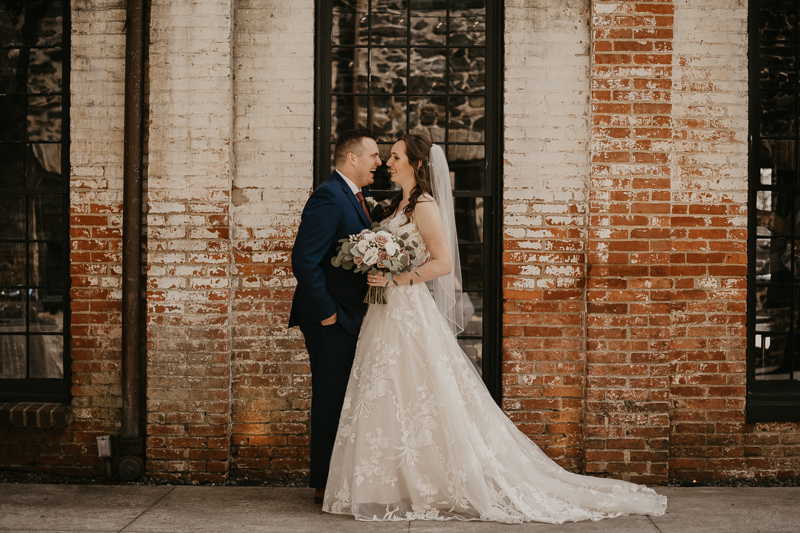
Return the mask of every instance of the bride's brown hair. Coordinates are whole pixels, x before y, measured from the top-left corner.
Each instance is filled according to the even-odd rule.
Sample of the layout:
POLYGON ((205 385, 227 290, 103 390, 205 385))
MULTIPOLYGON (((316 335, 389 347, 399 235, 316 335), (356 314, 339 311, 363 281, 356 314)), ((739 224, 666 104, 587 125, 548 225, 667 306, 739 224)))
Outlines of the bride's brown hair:
MULTIPOLYGON (((430 178, 430 170, 429 161, 430 151, 432 144, 428 139, 419 135, 409 134, 401 137, 398 141, 404 141, 406 148, 405 152, 414 173, 416 184, 410 193, 408 205, 403 210, 407 220, 410 221, 415 207, 420 196, 424 194, 432 195, 432 190, 430 178)), ((386 212, 388 217, 394 214, 402 200, 403 195, 402 191, 393 198, 386 212)))

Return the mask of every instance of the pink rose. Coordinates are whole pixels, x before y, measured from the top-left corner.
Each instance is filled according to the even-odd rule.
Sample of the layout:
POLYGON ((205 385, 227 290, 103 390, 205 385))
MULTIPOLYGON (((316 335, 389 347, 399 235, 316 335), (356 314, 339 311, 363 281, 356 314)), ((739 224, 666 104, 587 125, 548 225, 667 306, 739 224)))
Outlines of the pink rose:
POLYGON ((358 256, 354 256, 354 262, 356 266, 357 267, 361 266, 362 262, 363 264, 363 260, 362 258, 358 256))
POLYGON ((388 244, 389 240, 386 236, 378 234, 375 238, 375 243, 379 245, 380 246, 384 246, 387 242, 388 244))
POLYGON ((381 261, 385 260, 389 260, 390 258, 389 254, 385 251, 380 251, 378 255, 379 260, 381 261))

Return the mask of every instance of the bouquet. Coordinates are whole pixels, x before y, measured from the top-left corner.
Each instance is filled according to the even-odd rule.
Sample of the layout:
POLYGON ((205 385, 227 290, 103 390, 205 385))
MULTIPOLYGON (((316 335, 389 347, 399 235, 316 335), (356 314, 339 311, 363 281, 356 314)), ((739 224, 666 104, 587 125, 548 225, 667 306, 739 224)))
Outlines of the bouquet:
MULTIPOLYGON (((359 233, 340 240, 340 245, 337 249, 337 255, 331 259, 332 266, 341 267, 347 270, 355 268, 355 272, 368 273, 375 275, 380 271, 384 272, 388 280, 398 285, 392 276, 404 272, 411 272, 420 264, 417 260, 415 251, 418 244, 414 241, 408 241, 409 236, 408 232, 398 237, 380 227, 380 223, 374 222, 371 229, 366 229, 359 233)), ((363 302, 371 304, 386 304, 385 287, 370 287, 363 302)), ((413 278, 409 283, 413 285, 413 278)))

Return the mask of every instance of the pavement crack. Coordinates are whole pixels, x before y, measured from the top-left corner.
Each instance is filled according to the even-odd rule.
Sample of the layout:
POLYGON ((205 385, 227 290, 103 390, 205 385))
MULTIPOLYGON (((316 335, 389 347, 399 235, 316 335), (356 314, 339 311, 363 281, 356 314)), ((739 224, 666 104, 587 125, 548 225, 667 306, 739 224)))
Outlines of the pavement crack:
POLYGON ((165 493, 150 505, 148 508, 144 510, 138 515, 130 522, 119 530, 118 533, 121 533, 128 528, 133 524, 142 516, 149 511, 173 491, 174 491, 176 487, 172 486, 169 491, 165 493))
POLYGON ((663 533, 653 520, 651 516, 650 515, 646 515, 648 519, 659 533, 663 533))

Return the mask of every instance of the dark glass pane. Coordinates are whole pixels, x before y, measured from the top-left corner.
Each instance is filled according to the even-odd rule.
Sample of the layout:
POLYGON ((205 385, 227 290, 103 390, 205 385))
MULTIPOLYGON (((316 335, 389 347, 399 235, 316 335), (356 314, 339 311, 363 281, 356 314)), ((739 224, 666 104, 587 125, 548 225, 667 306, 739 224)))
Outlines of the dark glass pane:
POLYGON ((29 50, 11 49, 0 49, 0 94, 25 94, 26 75, 25 68, 25 56, 26 58, 29 50))
POLYGON ((28 94, 45 93, 59 93, 62 89, 62 50, 59 48, 52 48, 48 49, 30 49, 30 61, 28 69, 28 94))
POLYGON ((12 287, 25 285, 25 243, 20 243, 0 242, 0 285, 12 287))
POLYGON ((368 4, 368 0, 354 0, 350 2, 334 2, 332 22, 332 44, 337 45, 345 45, 368 44, 369 29, 368 4))
POLYGON ((29 243, 29 266, 30 270, 29 281, 29 285, 33 286, 52 287, 58 287, 63 285, 64 277, 64 261, 63 246, 59 243, 29 243))
POLYGON ((0 2, 0 42, 5 46, 15 46, 23 44, 24 12, 24 1, 20 0, 12 0, 8 1, 0 2))
POLYGON ((762 110, 761 127, 761 135, 765 137, 794 137, 796 128, 796 94, 787 92, 762 91, 761 96, 761 106, 762 110))
POLYGON ((481 93, 485 92, 485 59, 486 53, 484 48, 458 48, 450 50, 449 64, 450 86, 452 92, 461 93, 481 93))
POLYGON ((25 145, 21 144, 0 144, 0 189, 21 188, 24 184, 24 155, 25 145))
POLYGON ((24 140, 25 130, 25 96, 0 96, 0 117, 3 117, 3 127, 0 127, 0 142, 7 141, 11 142, 24 140))
POLYGON ((63 336, 59 335, 30 335, 29 340, 30 360, 30 378, 54 379, 63 378, 63 336))
POLYGON ((33 143, 28 145, 27 154, 26 185, 29 188, 60 187, 64 185, 62 180, 61 169, 61 151, 62 145, 53 143, 33 143))
POLYGON ((331 140, 334 144, 339 134, 350 129, 367 127, 368 98, 364 96, 333 96, 331 106, 331 140))
POLYGON ((446 99, 443 97, 411 97, 409 100, 409 132, 427 137, 433 142, 440 143, 445 141, 446 107, 446 99))
POLYGON ((64 306, 63 289, 31 289, 28 299, 28 311, 30 331, 35 332, 63 332, 64 306))
POLYGON ((448 132, 448 141, 452 143, 473 142, 483 142, 485 139, 485 97, 479 96, 458 96, 449 98, 449 106, 450 118, 448 132))
POLYGON ((462 293, 465 322, 465 328, 463 332, 464 335, 483 335, 483 294, 479 292, 462 293))
POLYGON ((407 86, 407 73, 408 69, 406 49, 394 48, 380 48, 371 50, 370 61, 371 91, 374 93, 402 93, 406 92, 407 86))
POLYGON ((380 142, 396 141, 398 138, 406 133, 406 98, 394 96, 379 96, 371 98, 372 110, 370 128, 380 142))
POLYGON ((797 185, 796 146, 796 142, 791 140, 767 139, 761 141, 761 148, 759 156, 760 178, 761 185, 797 185))
POLYGON ((412 13, 411 20, 411 45, 445 45, 447 34, 446 10, 420 10, 412 13))
POLYGON ((367 87, 368 63, 369 53, 367 48, 335 48, 332 52, 332 92, 337 93, 367 93, 367 87))
POLYGON ((26 41, 29 46, 56 46, 60 44, 62 40, 63 18, 63 9, 62 2, 58 1, 30 1, 26 3, 27 33, 26 41))
POLYGON ((0 289, 0 333, 17 332, 25 332, 25 315, 24 311, 25 305, 25 297, 23 289, 15 288, 0 289))
POLYGON ((60 195, 38 195, 29 197, 29 203, 30 207, 28 225, 29 230, 28 233, 30 239, 41 240, 58 240, 62 238, 63 214, 63 197, 60 195))
MULTIPOLYGON (((407 46, 407 20, 405 6, 402 10, 388 9, 381 13, 373 13, 370 18, 371 20, 371 44, 375 46, 407 46)), ((397 2, 397 4, 404 3, 406 2, 397 2)))
POLYGON ((796 8, 794 0, 771 0, 768 2, 762 2, 759 12, 760 26, 760 40, 763 42, 767 41, 786 40, 793 41, 795 38, 795 12, 796 8))
POLYGON ((450 39, 449 44, 452 46, 472 46, 485 44, 486 24, 485 8, 480 9, 457 9, 451 10, 449 23, 450 39))
POLYGON ((14 195, 12 196, 0 195, 0 240, 20 240, 25 239, 25 197, 14 195))
POLYGON ((792 227, 792 204, 794 196, 792 193, 775 191, 757 191, 756 195, 757 223, 757 235, 760 237, 778 237, 785 238, 791 236, 792 227))
POLYGON ((791 336, 756 333, 755 338, 755 380, 781 380, 800 379, 800 340, 796 336, 793 343, 791 336))
POLYGON ((486 168, 485 149, 484 145, 447 145, 447 157, 451 173, 454 175, 454 187, 458 190, 481 190, 484 188, 486 168))
MULTIPOLYGON (((756 278, 758 283, 768 283, 774 285, 790 285, 793 281, 791 273, 792 262, 798 263, 797 257, 792 258, 790 240, 785 238, 758 238, 756 244, 756 278)), ((800 264, 794 264, 795 271, 800 272, 800 264)), ((780 299, 784 296, 775 295, 780 299)))
POLYGON ((26 376, 26 359, 25 355, 26 339, 24 335, 0 335, 0 379, 24 379, 26 376))
POLYGON ((441 93, 445 92, 445 53, 444 49, 411 48, 411 54, 410 93, 416 94, 437 93, 441 93))
POLYGON ((459 249, 462 273, 463 290, 483 290, 483 245, 463 245, 459 244, 459 249))
POLYGON ((767 89, 796 90, 797 76, 796 53, 794 43, 783 43, 770 43, 761 45, 760 62, 760 84, 761 88, 767 89))
POLYGON ((458 343, 463 351, 472 362, 476 370, 480 374, 482 374, 482 339, 462 339, 458 338, 458 343))
POLYGON ((41 96, 28 98, 28 114, 27 119, 28 135, 28 139, 32 141, 60 141, 61 137, 62 117, 61 96, 41 96))
POLYGON ((389 159, 394 142, 393 140, 388 143, 383 143, 378 145, 379 149, 380 157, 383 163, 376 171, 374 175, 374 182, 370 186, 370 191, 382 191, 399 190, 399 186, 390 181, 390 174, 386 163, 389 159))
POLYGON ((404 14, 407 10, 407 4, 406 0, 372 0, 372 13, 383 14, 387 13, 394 14, 404 14))
POLYGON ((483 242, 484 208, 484 199, 481 197, 454 197, 454 211, 457 229, 458 238, 460 242, 471 242, 476 243, 483 242))

